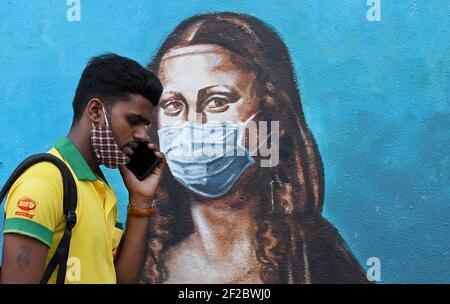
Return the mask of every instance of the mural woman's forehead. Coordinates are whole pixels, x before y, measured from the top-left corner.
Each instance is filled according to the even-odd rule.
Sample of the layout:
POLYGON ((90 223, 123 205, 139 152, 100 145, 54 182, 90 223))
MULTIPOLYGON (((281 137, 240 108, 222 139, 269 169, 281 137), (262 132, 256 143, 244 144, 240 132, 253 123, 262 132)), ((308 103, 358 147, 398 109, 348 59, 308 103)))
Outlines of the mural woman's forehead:
POLYGON ((199 45, 194 45, 175 48, 170 49, 163 57, 162 60, 175 57, 191 54, 206 53, 223 53, 226 49, 220 46, 212 44, 197 44, 199 45))
POLYGON ((239 88, 241 91, 246 92, 251 89, 256 77, 254 73, 243 69, 241 61, 236 59, 232 51, 216 45, 203 44, 172 49, 163 57, 158 70, 158 74, 164 86, 164 94, 171 91, 183 92, 183 94, 190 94, 193 99, 197 98, 198 94, 198 90, 213 86, 227 86, 239 88))

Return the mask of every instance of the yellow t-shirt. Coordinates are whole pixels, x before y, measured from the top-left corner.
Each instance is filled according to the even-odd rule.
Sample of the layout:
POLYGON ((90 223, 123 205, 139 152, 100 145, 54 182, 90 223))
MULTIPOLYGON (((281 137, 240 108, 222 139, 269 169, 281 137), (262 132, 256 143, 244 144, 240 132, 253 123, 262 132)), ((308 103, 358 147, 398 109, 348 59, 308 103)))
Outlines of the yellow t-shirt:
MULTIPOLYGON (((68 138, 64 136, 58 140, 49 153, 63 160, 70 170, 76 183, 78 199, 76 208, 77 222, 72 231, 65 283, 116 283, 116 275, 114 265, 114 256, 120 242, 123 230, 117 223, 117 200, 114 192, 108 184, 100 170, 95 174, 90 168, 76 147, 68 138)), ((5 218, 4 233, 15 233, 32 237, 46 244, 49 248, 46 264, 50 261, 63 235, 66 223, 63 211, 63 190, 62 177, 59 169, 49 162, 42 162, 32 166, 23 173, 13 185, 8 194, 5 206, 5 218)), ((56 283, 57 267, 48 283, 56 283)))

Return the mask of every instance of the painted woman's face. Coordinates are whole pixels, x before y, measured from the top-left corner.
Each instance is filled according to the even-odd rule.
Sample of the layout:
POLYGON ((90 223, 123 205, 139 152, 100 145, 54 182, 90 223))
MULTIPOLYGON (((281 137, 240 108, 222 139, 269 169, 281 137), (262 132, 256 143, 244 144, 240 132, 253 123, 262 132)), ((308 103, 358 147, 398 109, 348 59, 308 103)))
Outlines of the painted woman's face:
MULTIPOLYGON (((158 129, 175 126, 182 125, 187 122, 199 124, 220 123, 230 123, 235 126, 252 118, 259 110, 259 99, 256 94, 256 74, 245 70, 239 66, 243 59, 225 49, 218 46, 205 44, 171 49, 162 59, 158 73, 164 89, 157 109, 158 121, 158 129)), ((172 159, 173 163, 170 162, 171 154, 167 154, 170 168, 182 183, 193 191, 206 197, 220 197, 227 193, 232 194, 244 191, 238 187, 245 187, 243 181, 249 180, 248 176, 255 173, 256 166, 252 166, 255 160, 243 155, 236 158, 223 156, 222 151, 218 151, 221 156, 211 161, 206 162, 204 157, 200 159, 193 157, 186 161, 185 155, 179 159, 172 159), (230 191, 234 185, 239 185, 234 191, 230 191), (236 183, 238 177, 240 181, 236 183)), ((220 143, 227 141, 233 133, 239 141, 238 128, 234 134, 229 128, 225 133, 220 132, 206 133, 208 137, 205 142, 211 139, 216 140, 220 143), (229 134, 222 138, 220 134, 229 134)), ((177 143, 172 150, 172 157, 175 157, 175 151, 183 151, 180 147, 198 149, 199 145, 179 145, 177 137, 171 142, 165 140, 163 145, 160 138, 161 148, 168 151, 168 144, 177 143)), ((247 147, 249 139, 245 134, 240 133, 244 141, 239 143, 247 147)), ((170 135, 171 129, 165 129, 170 135)), ((203 148, 210 147, 207 143, 203 148)), ((214 147, 222 148, 221 144, 214 147)))
POLYGON ((254 73, 245 72, 233 63, 231 59, 231 52, 218 46, 208 45, 195 45, 171 50, 165 55, 160 65, 159 76, 163 85, 164 89, 158 108, 158 117, 159 123, 158 128, 180 124, 187 121, 199 123, 220 122, 235 122, 244 121, 258 110, 257 98, 255 98, 255 77, 254 73))

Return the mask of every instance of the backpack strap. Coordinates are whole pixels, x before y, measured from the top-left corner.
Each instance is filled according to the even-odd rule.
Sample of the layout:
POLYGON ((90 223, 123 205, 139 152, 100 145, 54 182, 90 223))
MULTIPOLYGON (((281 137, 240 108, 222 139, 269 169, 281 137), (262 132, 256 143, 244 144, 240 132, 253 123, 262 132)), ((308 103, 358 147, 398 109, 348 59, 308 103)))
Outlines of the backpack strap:
POLYGON ((31 166, 40 162, 50 162, 56 166, 60 171, 63 179, 63 210, 66 220, 66 226, 63 237, 57 247, 57 248, 46 269, 40 283, 45 284, 47 283, 57 266, 59 265, 57 280, 57 284, 64 284, 65 280, 67 263, 70 246, 71 235, 72 229, 75 225, 77 220, 75 211, 77 206, 77 188, 72 174, 64 162, 55 156, 47 153, 43 153, 29 156, 16 168, 3 187, 0 192, 0 205, 3 200, 15 181, 31 166))

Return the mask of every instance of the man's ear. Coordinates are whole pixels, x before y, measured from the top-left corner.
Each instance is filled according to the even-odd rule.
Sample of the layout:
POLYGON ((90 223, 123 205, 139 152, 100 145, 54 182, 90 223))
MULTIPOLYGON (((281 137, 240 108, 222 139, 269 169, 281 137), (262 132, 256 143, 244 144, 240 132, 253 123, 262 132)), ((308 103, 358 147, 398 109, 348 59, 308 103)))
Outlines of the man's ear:
POLYGON ((86 108, 86 109, 89 120, 96 125, 103 125, 105 122, 104 115, 103 111, 104 111, 103 107, 103 103, 98 98, 94 98, 90 100, 89 101, 86 108))

